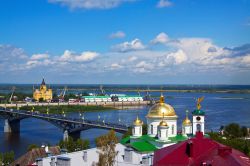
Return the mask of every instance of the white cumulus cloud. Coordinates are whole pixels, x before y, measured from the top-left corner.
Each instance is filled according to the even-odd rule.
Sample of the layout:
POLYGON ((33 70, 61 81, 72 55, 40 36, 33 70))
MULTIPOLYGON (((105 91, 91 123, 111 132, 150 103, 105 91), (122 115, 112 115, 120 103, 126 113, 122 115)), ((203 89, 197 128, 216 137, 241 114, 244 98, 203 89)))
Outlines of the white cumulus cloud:
POLYGON ((167 34, 163 32, 162 32, 156 36, 155 39, 154 39, 150 42, 154 44, 159 44, 157 43, 162 44, 167 44, 165 43, 169 42, 170 39, 169 38, 167 34))
POLYGON ((173 3, 168 0, 160 0, 157 4, 158 9, 159 8, 163 8, 168 7, 173 5, 173 3))
POLYGON ((48 0, 48 2, 53 3, 60 4, 64 6, 66 6, 73 10, 74 9, 108 9, 117 7, 122 4, 128 2, 132 2, 136 0, 48 0))
POLYGON ((99 54, 97 52, 93 52, 89 51, 83 52, 80 54, 79 55, 69 50, 65 50, 63 55, 59 57, 60 62, 61 61, 68 62, 66 61, 71 62, 86 62, 94 60, 99 54))
POLYGON ((142 40, 140 40, 136 38, 137 39, 135 39, 130 42, 125 42, 114 46, 111 48, 115 51, 122 52, 127 52, 131 51, 142 50, 146 48, 142 42, 140 41, 142 40))
POLYGON ((127 35, 125 33, 121 31, 116 31, 118 32, 115 32, 109 35, 109 38, 114 39, 118 39, 116 38, 120 39, 118 38, 123 38, 127 35))
POLYGON ((49 55, 47 54, 33 54, 30 59, 33 60, 45 59, 49 58, 49 55))

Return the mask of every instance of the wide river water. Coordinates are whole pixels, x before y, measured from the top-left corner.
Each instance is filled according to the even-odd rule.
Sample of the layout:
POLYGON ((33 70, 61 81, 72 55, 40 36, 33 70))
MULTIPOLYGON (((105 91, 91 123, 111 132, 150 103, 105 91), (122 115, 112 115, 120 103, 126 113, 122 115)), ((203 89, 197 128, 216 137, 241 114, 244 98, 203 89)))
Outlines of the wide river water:
MULTIPOLYGON (((235 122, 245 126, 250 127, 250 94, 241 94, 219 93, 179 93, 171 92, 165 94, 166 98, 165 99, 167 103, 173 106, 178 116, 178 129, 181 130, 181 123, 185 115, 185 110, 189 110, 191 111, 195 109, 196 105, 195 99, 198 97, 205 96, 205 99, 202 103, 202 109, 206 112, 205 125, 206 130, 218 130, 221 125, 225 125, 229 123, 235 122)), ((3 133, 4 124, 4 120, 0 118, 0 152, 4 152, 14 150, 16 158, 26 152, 28 145, 33 144, 41 145, 48 142, 51 145, 55 145, 62 139, 63 135, 62 131, 56 127, 45 121, 32 118, 21 120, 20 130, 20 134, 16 135, 7 135, 3 133)), ((118 122, 119 118, 121 123, 131 125, 137 114, 146 123, 145 117, 149 109, 148 105, 136 108, 115 110, 96 112, 88 112, 84 113, 85 119, 97 120, 98 115, 107 122, 118 122)), ((96 129, 91 129, 81 132, 81 138, 90 140, 91 147, 95 146, 95 138, 107 132, 106 130, 96 129)), ((73 113, 67 116, 78 116, 78 113, 73 113)), ((152 95, 160 95, 156 93, 152 95)), ((117 135, 121 137, 121 134, 117 135)))

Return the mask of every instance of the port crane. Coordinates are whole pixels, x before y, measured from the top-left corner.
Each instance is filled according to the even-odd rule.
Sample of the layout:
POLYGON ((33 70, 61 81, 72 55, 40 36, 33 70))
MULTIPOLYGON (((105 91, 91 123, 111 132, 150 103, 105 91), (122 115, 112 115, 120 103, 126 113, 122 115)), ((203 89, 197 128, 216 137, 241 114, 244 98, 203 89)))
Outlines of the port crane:
POLYGON ((10 98, 9 99, 10 104, 11 103, 15 89, 15 86, 12 87, 12 92, 10 98))
POLYGON ((59 96, 59 99, 64 100, 64 96, 65 96, 67 90, 67 86, 65 86, 63 90, 61 92, 59 96))

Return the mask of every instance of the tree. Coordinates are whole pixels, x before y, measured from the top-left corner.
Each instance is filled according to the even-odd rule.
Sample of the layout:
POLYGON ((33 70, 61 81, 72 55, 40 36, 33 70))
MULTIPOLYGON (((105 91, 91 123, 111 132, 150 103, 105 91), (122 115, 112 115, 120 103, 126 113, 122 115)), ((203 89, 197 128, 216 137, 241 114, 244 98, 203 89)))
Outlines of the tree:
POLYGON ((246 126, 242 126, 241 129, 242 135, 243 137, 247 137, 248 135, 248 130, 246 126))
POLYGON ((10 165, 14 160, 14 153, 12 150, 11 152, 7 152, 2 154, 0 154, 0 165, 10 165))
POLYGON ((115 158, 118 153, 119 152, 115 151, 116 144, 118 143, 118 139, 115 134, 115 132, 114 130, 110 130, 108 134, 101 136, 97 138, 96 139, 96 143, 97 147, 99 150, 99 160, 97 164, 95 165, 100 166, 113 166, 114 164, 115 158))
POLYGON ((31 151, 30 150, 38 148, 39 147, 35 144, 32 144, 28 146, 27 151, 31 151))
POLYGON ((80 150, 84 150, 89 148, 89 143, 90 145, 89 140, 87 140, 77 139, 76 144, 76 148, 80 150))
POLYGON ((237 138, 242 136, 242 132, 240 127, 239 124, 235 123, 232 123, 228 125, 225 127, 225 135, 230 137, 233 138, 237 138))
POLYGON ((43 102, 44 101, 43 98, 39 98, 39 102, 43 102))
POLYGON ((80 138, 75 141, 74 141, 72 137, 69 137, 68 140, 64 141, 65 140, 61 140, 59 143, 59 147, 62 149, 66 149, 69 151, 67 152, 72 152, 80 150, 84 150, 88 148, 89 148, 89 140, 84 140, 80 139, 80 138))

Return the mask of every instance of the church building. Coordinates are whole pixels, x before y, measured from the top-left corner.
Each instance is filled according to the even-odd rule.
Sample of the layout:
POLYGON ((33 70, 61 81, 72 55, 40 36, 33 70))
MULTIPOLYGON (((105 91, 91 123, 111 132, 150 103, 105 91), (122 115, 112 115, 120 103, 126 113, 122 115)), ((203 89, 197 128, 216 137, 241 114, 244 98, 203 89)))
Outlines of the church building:
POLYGON ((48 88, 47 90, 47 86, 46 86, 44 78, 43 78, 42 82, 40 86, 40 89, 35 89, 33 93, 33 99, 37 100, 35 101, 40 101, 38 100, 43 99, 45 101, 53 100, 52 99, 53 96, 52 89, 48 88))

